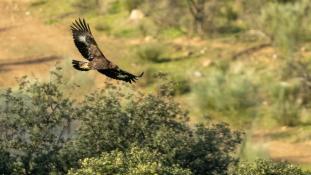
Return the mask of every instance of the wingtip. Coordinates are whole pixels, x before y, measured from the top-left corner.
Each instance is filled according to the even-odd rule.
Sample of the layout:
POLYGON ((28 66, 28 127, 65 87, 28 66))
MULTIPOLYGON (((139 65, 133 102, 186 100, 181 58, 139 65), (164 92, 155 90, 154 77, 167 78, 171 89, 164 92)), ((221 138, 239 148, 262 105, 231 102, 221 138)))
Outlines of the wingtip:
POLYGON ((89 26, 84 18, 79 17, 75 19, 71 26, 71 30, 73 31, 75 30, 86 31, 91 33, 90 27, 89 26))
POLYGON ((142 77, 144 73, 143 71, 141 74, 136 77, 142 77))

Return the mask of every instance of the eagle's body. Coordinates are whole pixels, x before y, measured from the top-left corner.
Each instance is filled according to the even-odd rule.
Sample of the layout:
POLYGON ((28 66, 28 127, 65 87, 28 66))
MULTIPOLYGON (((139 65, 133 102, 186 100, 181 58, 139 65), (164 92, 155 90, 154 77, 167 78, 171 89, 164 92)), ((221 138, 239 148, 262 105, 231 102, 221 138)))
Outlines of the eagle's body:
POLYGON ((111 78, 124 81, 129 83, 133 82, 143 75, 143 72, 138 76, 132 74, 125 71, 121 69, 106 58, 105 56, 98 47, 96 42, 91 32, 89 25, 83 20, 79 19, 78 21, 76 20, 71 27, 73 35, 74 42, 79 51, 82 55, 82 56, 88 60, 88 62, 79 61, 75 60, 72 60, 73 67, 78 70, 83 71, 96 70, 101 73, 111 78))

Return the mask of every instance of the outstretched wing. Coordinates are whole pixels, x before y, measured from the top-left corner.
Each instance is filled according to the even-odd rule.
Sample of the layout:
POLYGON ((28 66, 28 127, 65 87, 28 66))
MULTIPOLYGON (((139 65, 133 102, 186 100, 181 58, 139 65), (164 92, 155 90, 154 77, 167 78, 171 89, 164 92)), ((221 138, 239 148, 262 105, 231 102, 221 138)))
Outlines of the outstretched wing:
POLYGON ((143 72, 139 75, 137 76, 127 72, 121 69, 117 68, 113 69, 101 69, 97 71, 101 73, 102 73, 107 76, 114 79, 120 80, 131 83, 136 81, 138 78, 142 77, 142 76, 144 72, 143 72))
POLYGON ((80 17, 77 21, 76 19, 75 22, 71 25, 71 29, 73 36, 74 42, 79 51, 82 55, 85 58, 90 61, 94 59, 96 57, 102 56, 104 57, 102 53, 98 47, 96 42, 92 34, 89 26, 85 21, 83 18, 81 21, 80 17))

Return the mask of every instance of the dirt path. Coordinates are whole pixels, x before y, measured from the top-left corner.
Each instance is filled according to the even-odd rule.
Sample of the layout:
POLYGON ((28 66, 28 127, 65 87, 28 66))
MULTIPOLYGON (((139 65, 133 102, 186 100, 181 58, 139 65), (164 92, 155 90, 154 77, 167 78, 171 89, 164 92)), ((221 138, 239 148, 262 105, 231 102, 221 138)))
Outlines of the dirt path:
POLYGON ((281 161, 287 161, 298 164, 302 164, 311 166, 311 142, 309 138, 311 137, 310 129, 304 129, 281 127, 283 128, 279 128, 268 130, 259 130, 261 129, 255 131, 252 137, 252 143, 258 146, 263 146, 265 150, 269 157, 270 157, 274 160, 281 161))
POLYGON ((38 19, 31 14, 27 9, 29 0, 1 0, 0 3, 1 14, 0 19, 0 36, 1 40, 0 45, 0 86, 9 86, 15 83, 15 78, 26 74, 29 75, 33 75, 37 77, 42 77, 46 76, 50 69, 62 58, 69 57, 68 54, 73 54, 70 56, 78 56, 72 43, 71 35, 68 27, 61 25, 45 25, 38 19), (40 59, 41 58, 46 58, 48 57, 56 57, 60 59, 40 59), (30 62, 36 62, 36 64, 26 64, 30 62), (38 57, 40 61, 35 61, 38 57))
POLYGON ((268 151, 271 157, 275 160, 288 160, 294 163, 301 164, 311 164, 311 141, 305 142, 296 143, 292 143, 281 141, 270 141, 268 144, 268 151))
MULTIPOLYGON (((0 87, 7 87, 16 84, 16 77, 20 77, 24 75, 30 75, 39 78, 46 78, 50 70, 60 61, 66 62, 70 66, 72 58, 79 59, 83 58, 73 44, 72 37, 68 23, 59 23, 51 25, 44 24, 44 22, 30 12, 29 7, 31 0, 0 0, 0 7, 1 11, 0 20, 0 37, 2 42, 0 42, 0 87), (43 58, 52 58, 51 57, 58 59, 40 59, 43 58), (37 64, 26 64, 30 62, 37 64)), ((104 35, 95 32, 95 36, 100 46, 104 46, 101 50, 118 65, 118 58, 122 59, 124 56, 124 45, 125 41, 121 40, 108 38, 104 35)), ((99 74, 92 72, 88 72, 95 81, 103 82, 106 78, 99 74)), ((97 83, 97 87, 101 87, 103 83, 97 83)), ((136 67, 129 67, 129 72, 136 67)))

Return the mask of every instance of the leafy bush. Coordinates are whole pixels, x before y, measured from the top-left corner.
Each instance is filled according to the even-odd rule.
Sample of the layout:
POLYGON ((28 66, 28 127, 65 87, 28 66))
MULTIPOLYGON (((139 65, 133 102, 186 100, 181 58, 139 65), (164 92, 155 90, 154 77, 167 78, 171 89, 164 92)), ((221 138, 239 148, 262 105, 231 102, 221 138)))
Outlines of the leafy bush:
POLYGON ((262 10, 260 19, 261 27, 265 33, 269 35, 272 40, 273 44, 280 49, 281 53, 286 56, 297 50, 299 42, 303 39, 306 31, 306 27, 305 23, 307 23, 305 16, 309 13, 306 12, 308 3, 307 1, 297 1, 294 3, 268 3, 262 10))
POLYGON ((13 162, 9 152, 4 150, 1 146, 0 149, 0 172, 1 174, 5 173, 8 174, 12 174, 13 172, 14 167, 13 166, 13 162))
POLYGON ((164 50, 164 48, 161 44, 151 43, 150 44, 146 44, 140 47, 137 52, 138 57, 142 59, 143 60, 154 62, 156 63, 161 62, 163 58, 162 58, 164 50))
POLYGON ((173 80, 175 92, 178 95, 182 95, 190 92, 191 91, 191 87, 190 82, 189 80, 181 76, 176 76, 178 77, 173 78, 173 80))
POLYGON ((299 100, 297 100, 299 91, 299 84, 291 82, 280 82, 273 88, 272 97, 272 113, 274 117, 280 124, 288 126, 295 126, 299 124, 300 118, 299 120, 301 110, 303 106, 299 100))
POLYGON ((271 106, 270 110, 271 114, 280 124, 288 126, 295 126, 301 123, 301 117, 303 112, 310 109, 311 89, 310 84, 310 63, 301 61, 296 59, 292 59, 288 61, 285 61, 281 67, 279 74, 279 80, 269 85, 269 88, 271 100, 271 106))
POLYGON ((239 166, 232 175, 280 175, 310 175, 311 172, 302 171, 301 169, 295 166, 288 163, 282 162, 275 162, 263 160, 257 160, 256 162, 248 163, 243 163, 239 165, 239 166))
POLYGON ((238 160, 233 154, 237 146, 241 141, 240 133, 231 131, 226 124, 218 124, 207 127, 200 125, 192 127, 187 125, 188 116, 187 112, 183 110, 167 94, 145 95, 133 89, 108 84, 104 90, 91 93, 79 103, 72 100, 63 93, 63 83, 60 74, 54 73, 56 79, 45 83, 22 80, 18 90, 7 90, 1 94, 0 103, 2 101, 0 118, 1 138, 1 151, 2 157, 7 164, 1 165, 1 174, 12 172, 16 174, 43 174, 47 173, 64 174, 71 168, 78 169, 80 160, 85 160, 81 170, 71 171, 71 173, 84 172, 84 167, 99 161, 109 161, 113 163, 120 154, 126 162, 130 160, 136 160, 133 151, 138 154, 137 160, 149 159, 155 163, 149 164, 145 162, 121 165, 127 173, 157 171, 161 174, 173 173, 196 174, 227 174, 229 165, 234 165, 238 160), (143 167, 152 168, 148 170, 143 167), (97 157, 103 154, 102 158, 97 157), (75 126, 75 131, 71 128, 75 126), (157 169, 161 165, 162 169, 157 169))
POLYGON ((157 93, 163 95, 167 95, 171 96, 182 95, 190 92, 191 90, 190 82, 189 80, 185 78, 180 76, 170 77, 165 73, 158 72, 156 75, 157 79, 158 79, 162 80, 157 82, 156 89, 157 93))
POLYGON ((100 92, 92 94, 85 99, 80 108, 79 116, 81 116, 81 126, 78 132, 78 136, 75 142, 77 153, 79 155, 84 155, 80 159, 84 157, 93 157, 104 152, 109 152, 117 149, 123 151, 128 150, 133 143, 139 147, 144 147, 160 153, 164 159, 172 165, 177 164, 184 168, 190 169, 195 174, 223 173, 227 171, 228 166, 235 163, 237 159, 231 155, 234 150, 241 140, 239 133, 231 132, 226 125, 220 124, 207 128, 203 126, 198 126, 193 129, 189 128, 186 123, 188 118, 187 113, 180 109, 176 103, 168 96, 161 96, 145 95, 136 94, 130 98, 123 90, 112 90, 118 87, 106 88, 104 92, 100 92), (219 142, 209 142, 212 140, 219 140, 219 142))
POLYGON ((196 85, 195 91, 196 91, 197 102, 200 106, 203 111, 206 112, 223 117, 231 118, 233 122, 242 122, 248 121, 256 116, 256 108, 259 102, 259 97, 257 94, 257 86, 253 83, 251 79, 247 73, 240 70, 234 70, 229 67, 218 67, 211 70, 206 78, 196 85), (239 120, 235 120, 237 116, 239 120))
POLYGON ((82 165, 80 169, 74 170, 70 170, 68 174, 71 175, 100 174, 108 174, 131 175, 146 174, 184 175, 192 175, 191 170, 183 169, 177 165, 167 166, 161 155, 159 153, 143 148, 134 147, 125 152, 119 151, 113 151, 109 153, 104 153, 98 158, 87 158, 82 161, 82 165))
MULTIPOLYGON (((2 104, 0 108, 0 126, 1 130, 0 134, 1 152, 6 154, 2 158, 9 157, 15 166, 14 169, 9 169, 16 174, 42 174, 48 172, 61 171, 62 159, 59 158, 59 151, 64 147, 64 143, 67 141, 72 119, 74 118, 76 109, 73 105, 73 101, 64 95, 60 89, 61 80, 56 77, 55 81, 45 83, 35 82, 31 83, 25 78, 20 81, 19 89, 14 91, 10 89, 7 90, 3 93, 1 93, 0 100, 2 104)), ((5 172, 0 172, 0 174, 7 174, 6 169, 5 172)))

